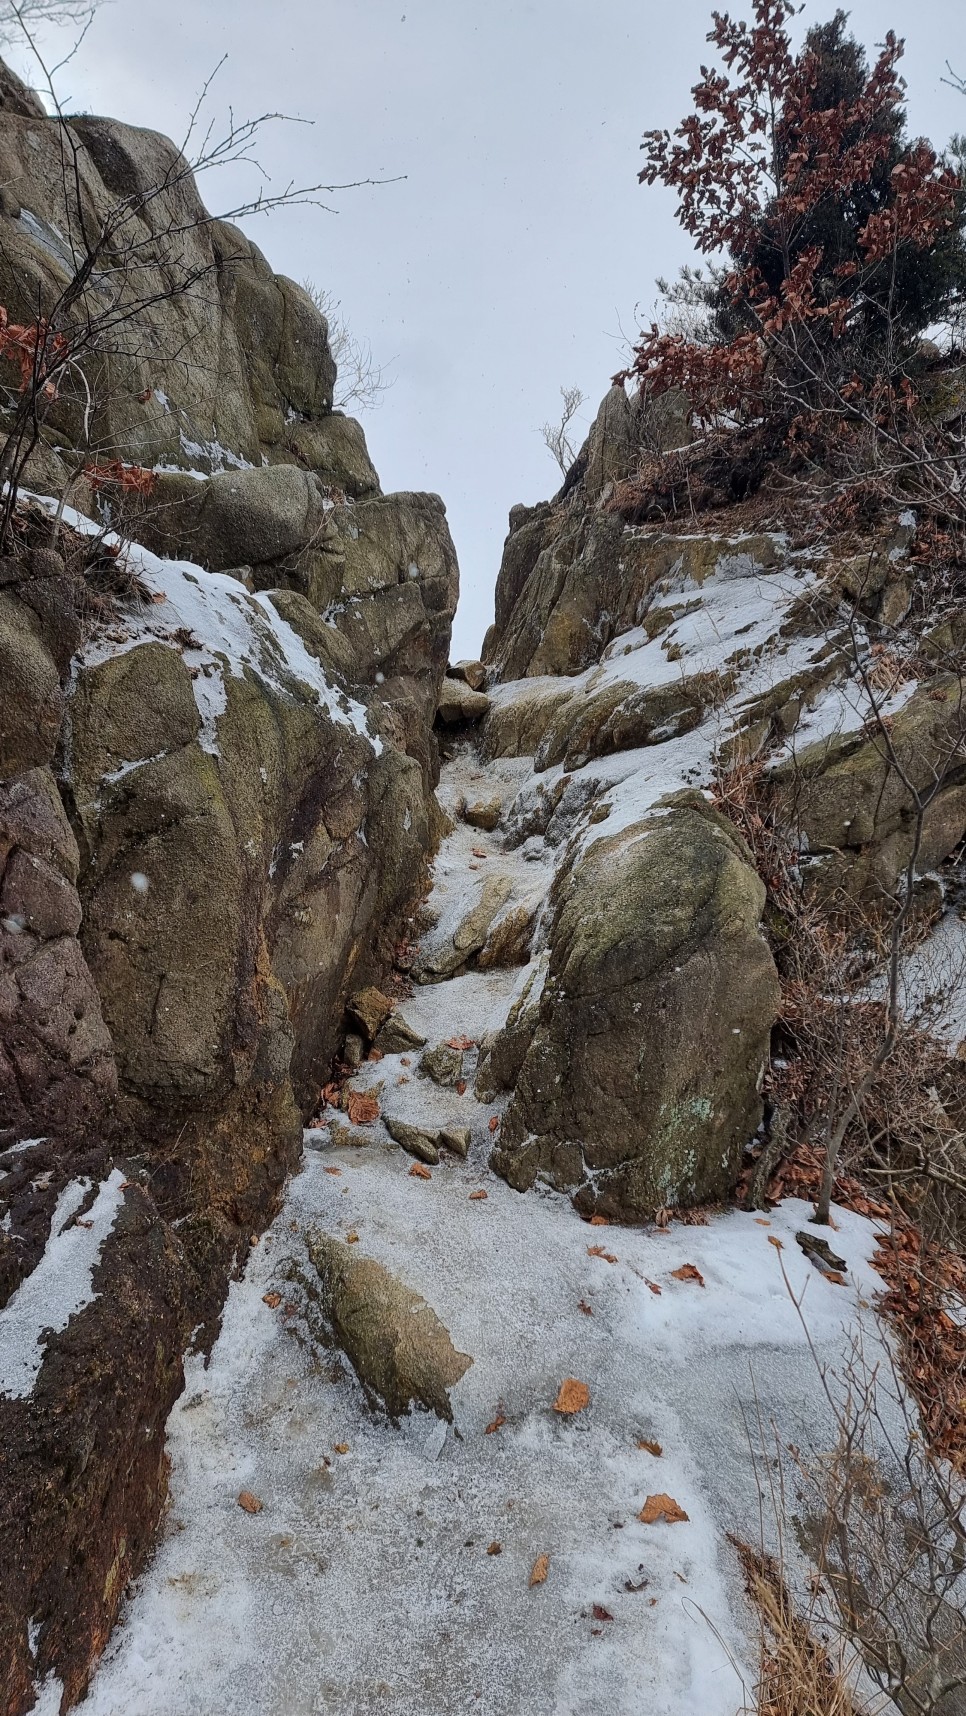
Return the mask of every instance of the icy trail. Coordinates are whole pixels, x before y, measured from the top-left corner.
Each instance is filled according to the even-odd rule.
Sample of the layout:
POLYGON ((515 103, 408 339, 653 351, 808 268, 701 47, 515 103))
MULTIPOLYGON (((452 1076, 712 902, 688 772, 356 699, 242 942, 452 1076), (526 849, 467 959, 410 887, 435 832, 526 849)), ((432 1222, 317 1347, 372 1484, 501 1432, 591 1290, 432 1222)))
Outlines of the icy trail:
MULTIPOLYGON (((868 1262, 875 1238, 870 1224, 839 1210, 835 1246, 849 1261, 848 1285, 834 1286, 811 1267, 793 1239, 810 1212, 789 1201, 767 1220, 732 1211, 703 1226, 664 1231, 587 1226, 559 1194, 516 1194, 486 1169, 495 1107, 474 1099, 470 1055, 464 1096, 416 1076, 417 1054, 364 1064, 358 1086, 380 1085, 383 1110, 400 1119, 470 1127, 473 1141, 466 1163, 448 1155, 424 1180, 379 1123, 364 1148, 336 1147, 325 1130, 308 1134, 305 1164, 230 1298, 210 1364, 189 1360, 187 1387, 169 1422, 172 1504, 163 1541, 111 1642, 84 1708, 88 1716, 488 1716, 737 1716, 755 1684, 750 1621, 727 1531, 757 1539, 759 1506, 747 1425, 774 1418, 785 1441, 827 1447, 830 1434, 819 1376, 781 1270, 799 1295, 819 1358, 834 1363, 877 1283, 868 1262), (421 1413, 396 1428, 370 1413, 351 1371, 310 1341, 299 1277, 312 1274, 303 1236, 313 1224, 356 1244, 426 1298, 473 1365, 453 1391, 454 1427, 421 1413), (644 1525, 636 1517, 650 1492, 669 1493, 689 1515, 687 1523, 644 1525), (566 1376, 589 1385, 590 1407, 570 1419, 551 1408, 566 1376), (537 1556, 550 1556, 545 1583, 527 1584, 537 1556), (258 1496, 263 1510, 249 1515, 236 1501, 242 1489, 258 1496), (686 1262, 699 1270, 705 1285, 672 1276, 686 1262), (663 1446, 659 1457, 638 1446, 644 1438, 663 1446)), ((549 884, 552 854, 503 853, 501 839, 458 824, 437 859, 433 900, 441 936, 488 876, 506 875, 513 903, 538 899, 549 884)), ((455 1034, 477 1038, 506 1016, 519 971, 472 973, 418 990, 399 1010, 433 1045, 455 1034)), ((506 806, 530 775, 526 761, 480 765, 467 751, 445 768, 444 803, 501 792, 506 806)), ((627 783, 635 807, 670 786, 666 745, 660 780, 627 783)), ((637 766, 627 753, 596 766, 620 784, 637 766)), ((682 745, 681 770, 693 771, 702 743, 695 734, 682 745)))

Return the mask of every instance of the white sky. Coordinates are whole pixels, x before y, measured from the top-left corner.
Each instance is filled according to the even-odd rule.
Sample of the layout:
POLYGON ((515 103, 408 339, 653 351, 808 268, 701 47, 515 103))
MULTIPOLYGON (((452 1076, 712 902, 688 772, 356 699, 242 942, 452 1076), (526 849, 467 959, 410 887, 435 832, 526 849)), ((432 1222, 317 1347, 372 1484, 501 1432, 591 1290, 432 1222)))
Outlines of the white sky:
MULTIPOLYGON (((560 384, 578 384, 587 395, 582 434, 621 359, 621 326, 632 331, 636 304, 650 312, 656 274, 671 274, 690 254, 665 191, 636 184, 642 130, 680 120, 703 59, 712 0, 277 0, 110 0, 57 85, 67 108, 106 113, 180 138, 200 85, 225 53, 210 105, 216 120, 280 109, 314 124, 273 127, 259 155, 274 184, 406 174, 405 182, 341 194, 336 215, 305 208, 279 212, 247 228, 277 271, 316 282, 339 297, 351 326, 391 368, 394 384, 364 423, 384 489, 433 489, 445 499, 461 563, 462 591, 453 655, 476 653, 492 613, 492 592, 510 505, 547 497, 559 482, 537 428, 558 410, 560 384)), ((966 124, 966 100, 942 84, 947 60, 966 73, 966 7, 961 0, 857 0, 850 8, 852 29, 870 48, 890 26, 906 36, 910 123, 940 145, 966 124)), ((217 209, 257 188, 251 176, 241 185, 207 181, 205 199, 217 209)), ((811 1, 799 26, 831 16, 835 0, 811 1)))

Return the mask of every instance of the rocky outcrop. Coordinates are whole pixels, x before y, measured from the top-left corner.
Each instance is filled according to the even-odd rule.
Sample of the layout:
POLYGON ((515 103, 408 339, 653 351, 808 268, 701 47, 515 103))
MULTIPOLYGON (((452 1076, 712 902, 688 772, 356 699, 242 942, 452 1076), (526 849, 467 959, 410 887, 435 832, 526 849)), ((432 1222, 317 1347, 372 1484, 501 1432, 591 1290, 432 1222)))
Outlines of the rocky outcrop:
MULTIPOLYGON (((3 1709, 18 1716, 48 1674, 63 1682, 65 1707, 81 1696, 126 1589, 148 1553, 166 1496, 163 1424, 181 1384, 184 1347, 213 1340, 229 1279, 273 1214, 342 1035, 345 998, 383 975, 438 836, 436 715, 459 577, 442 501, 431 495, 382 495, 359 426, 331 409, 334 372, 324 319, 302 289, 277 276, 243 234, 207 217, 171 143, 111 120, 71 120, 80 206, 92 223, 130 197, 131 240, 142 247, 139 289, 165 283, 164 260, 176 229, 193 292, 160 294, 101 365, 89 423, 67 387, 52 406, 27 476, 34 489, 93 516, 53 530, 50 511, 28 504, 13 555, 0 563, 0 1341, 41 1315, 22 1393, 0 1369, 0 1562, 13 1571, 0 1592, 3 1709), (91 1211, 110 1195, 113 1210, 82 1273, 91 1288, 57 1306, 57 1258, 86 1243, 91 1211), (99 450, 157 473, 136 492, 81 472, 99 450), (120 553, 97 540, 108 519, 141 546, 120 553)), ((56 126, 12 77, 0 78, 0 300, 14 321, 52 303, 74 269, 56 126)))
MULTIPOLYGON (((505 849, 554 864, 548 911, 515 952, 523 973, 504 1025, 484 1040, 475 1084, 482 1101, 510 1093, 491 1163, 521 1190, 540 1180, 571 1192, 585 1212, 638 1221, 661 1207, 721 1197, 732 1187, 760 1117, 759 1089, 778 1003, 777 975, 759 923, 765 897, 750 854, 731 826, 679 788, 712 787, 734 765, 760 761, 762 800, 799 853, 804 880, 847 899, 893 894, 912 849, 916 813, 910 786, 927 801, 917 869, 928 872, 956 849, 966 831, 961 680, 953 666, 958 621, 953 614, 913 649, 897 632, 913 604, 915 519, 908 513, 872 541, 797 549, 779 532, 676 530, 628 521, 614 496, 654 447, 688 440, 686 413, 673 405, 649 442, 641 404, 612 389, 571 472, 553 502, 513 510, 496 593, 496 615, 484 646, 490 707, 481 723, 480 751, 492 769, 530 759, 533 775, 499 819, 505 849), (886 716, 880 728, 868 691, 872 682, 886 716)), ((434 930, 423 956, 446 959, 434 930)))
POLYGON ((771 780, 777 812, 806 856, 809 875, 826 890, 881 897, 891 895, 912 854, 916 831, 916 814, 910 786, 924 805, 917 864, 920 875, 930 871, 956 849, 966 832, 966 758, 962 684, 953 674, 939 674, 914 690, 897 713, 889 716, 887 737, 872 719, 863 730, 835 734, 803 747, 773 770, 771 780))
POLYGON ((496 621, 485 639, 483 657, 500 680, 576 673, 598 661, 610 641, 643 622, 664 581, 686 578, 699 588, 715 571, 759 567, 766 572, 780 564, 780 547, 770 534, 738 537, 672 535, 655 529, 629 529, 617 514, 600 507, 588 508, 578 497, 567 506, 514 509, 497 585, 496 621))
POLYGON ((650 1219, 663 1207, 720 1198, 735 1184, 744 1148, 760 1120, 760 1086, 778 1002, 778 975, 758 927, 766 893, 732 826, 697 798, 595 843, 560 873, 554 885, 556 908, 549 934, 549 960, 538 1002, 524 994, 509 1025, 510 1042, 489 1045, 489 1072, 511 1073, 515 1088, 500 1130, 492 1166, 521 1191, 539 1179, 573 1193, 582 1211, 631 1220, 650 1219), (519 1041, 528 1014, 529 1042, 519 1041))

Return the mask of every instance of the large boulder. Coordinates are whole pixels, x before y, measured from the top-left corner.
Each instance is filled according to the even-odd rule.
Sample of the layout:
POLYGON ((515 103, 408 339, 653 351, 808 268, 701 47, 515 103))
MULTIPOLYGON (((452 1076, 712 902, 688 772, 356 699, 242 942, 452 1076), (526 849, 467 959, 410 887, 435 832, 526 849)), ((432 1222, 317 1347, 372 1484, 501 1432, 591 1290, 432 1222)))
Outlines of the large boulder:
POLYGON ((507 1026, 513 1040, 488 1044, 485 1088, 497 1088, 516 1071, 516 1086, 500 1130, 491 1165, 522 1191, 539 1178, 573 1194, 580 1210, 625 1220, 651 1219, 659 1208, 723 1197, 735 1184, 743 1152, 761 1119, 760 1085, 778 1005, 778 974, 758 926, 766 893, 733 826, 697 798, 666 807, 651 818, 591 844, 557 877, 547 976, 535 999, 524 990, 507 1026))

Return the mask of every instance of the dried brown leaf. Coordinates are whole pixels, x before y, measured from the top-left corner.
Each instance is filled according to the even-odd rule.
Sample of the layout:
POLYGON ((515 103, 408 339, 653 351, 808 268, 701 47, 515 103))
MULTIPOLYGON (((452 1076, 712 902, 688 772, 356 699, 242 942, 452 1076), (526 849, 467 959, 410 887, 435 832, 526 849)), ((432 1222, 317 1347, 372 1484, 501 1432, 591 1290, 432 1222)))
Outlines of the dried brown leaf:
POLYGON ((674 1499, 664 1492, 647 1496, 644 1506, 637 1517, 642 1523, 651 1524, 663 1520, 668 1523, 687 1522, 689 1517, 674 1499))
POLYGON ((572 1415, 586 1408, 590 1402, 590 1391, 586 1384, 576 1378, 566 1378, 561 1384, 553 1406, 554 1410, 564 1415, 572 1415))
POLYGON ((705 1284, 704 1279, 697 1267, 687 1262, 679 1268, 670 1272, 673 1279, 684 1281, 693 1281, 704 1288, 705 1284))
POLYGON ((380 1110, 377 1098, 370 1093, 347 1089, 343 1098, 343 1107, 353 1125, 369 1125, 379 1118, 380 1110))

